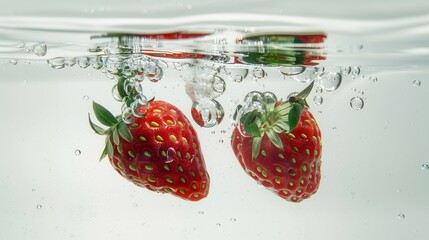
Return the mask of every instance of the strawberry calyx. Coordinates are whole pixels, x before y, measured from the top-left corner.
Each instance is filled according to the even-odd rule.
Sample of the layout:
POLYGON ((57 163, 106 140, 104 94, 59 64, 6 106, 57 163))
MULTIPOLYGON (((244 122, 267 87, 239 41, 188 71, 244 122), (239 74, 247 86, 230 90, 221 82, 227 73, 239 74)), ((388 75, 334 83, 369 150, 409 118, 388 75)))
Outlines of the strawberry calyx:
POLYGON ((243 110, 243 106, 239 104, 234 115, 234 120, 239 119, 239 127, 242 127, 244 131, 243 133, 249 137, 252 137, 252 159, 256 159, 260 153, 260 149, 263 137, 267 135, 271 143, 276 147, 283 150, 283 144, 278 134, 283 133, 290 133, 296 128, 299 122, 303 109, 308 106, 306 99, 314 85, 314 81, 310 85, 296 95, 289 97, 289 99, 285 101, 278 101, 273 98, 263 98, 262 101, 254 100, 263 104, 262 108, 256 108, 250 111, 243 110))
POLYGON ((132 135, 126 124, 120 116, 116 117, 103 106, 93 101, 93 107, 94 113, 98 121, 105 126, 109 128, 105 129, 101 127, 92 122, 90 115, 88 113, 89 122, 90 126, 97 134, 106 136, 106 141, 104 149, 100 157, 100 161, 107 155, 111 157, 114 152, 114 144, 119 146, 120 142, 120 138, 122 138, 128 142, 131 142, 133 139, 132 135), (111 139, 113 139, 113 144, 111 140, 111 139))

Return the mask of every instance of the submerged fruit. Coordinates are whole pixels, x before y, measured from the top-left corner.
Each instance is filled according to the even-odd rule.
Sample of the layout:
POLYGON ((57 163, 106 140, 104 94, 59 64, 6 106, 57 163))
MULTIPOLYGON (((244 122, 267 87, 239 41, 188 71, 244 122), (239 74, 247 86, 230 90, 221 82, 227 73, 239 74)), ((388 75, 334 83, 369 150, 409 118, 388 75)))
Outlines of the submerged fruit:
POLYGON ((259 108, 241 114, 239 122, 232 135, 231 145, 236 156, 245 172, 262 185, 286 200, 294 202, 299 202, 310 197, 318 191, 321 175, 321 132, 315 119, 308 109, 305 98, 311 90, 313 83, 296 96, 284 102, 280 101, 269 101, 262 99, 264 112, 259 108))
POLYGON ((169 193, 180 198, 193 201, 197 201, 207 197, 210 181, 205 164, 197 134, 187 118, 178 108, 164 101, 151 101, 148 108, 143 107, 137 111, 146 112, 144 116, 136 119, 132 124, 125 124, 120 117, 115 117, 99 104, 94 103, 94 111, 97 118, 101 123, 109 127, 106 131, 90 121, 91 126, 96 133, 106 135, 106 146, 100 159, 108 155, 111 164, 119 174, 138 186, 162 193, 169 193))

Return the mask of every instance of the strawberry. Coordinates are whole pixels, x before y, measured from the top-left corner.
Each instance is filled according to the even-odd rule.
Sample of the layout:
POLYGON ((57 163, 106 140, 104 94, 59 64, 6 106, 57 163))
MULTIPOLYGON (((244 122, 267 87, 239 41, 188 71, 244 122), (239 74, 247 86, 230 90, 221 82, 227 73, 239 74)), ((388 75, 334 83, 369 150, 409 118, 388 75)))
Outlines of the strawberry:
POLYGON ((94 102, 93 106, 95 115, 101 124, 108 126, 107 130, 96 125, 89 119, 92 130, 101 135, 106 135, 106 145, 100 160, 107 155, 113 168, 121 175, 136 185, 154 191, 162 193, 169 193, 180 198, 192 201, 199 201, 208 195, 210 181, 202 154, 197 134, 187 118, 178 108, 164 101, 150 101, 148 106, 140 107, 137 111, 146 113, 142 118, 136 118, 132 124, 127 124, 119 117, 115 117, 105 108, 94 102))
POLYGON ((299 202, 315 194, 319 186, 321 175, 321 132, 315 119, 308 109, 308 105, 305 100, 312 88, 313 83, 300 93, 286 101, 277 101, 274 95, 270 93, 260 94, 250 93, 249 107, 239 107, 236 113, 240 114, 239 123, 234 129, 232 136, 231 145, 236 156, 245 172, 262 185, 286 200, 293 202, 299 202))

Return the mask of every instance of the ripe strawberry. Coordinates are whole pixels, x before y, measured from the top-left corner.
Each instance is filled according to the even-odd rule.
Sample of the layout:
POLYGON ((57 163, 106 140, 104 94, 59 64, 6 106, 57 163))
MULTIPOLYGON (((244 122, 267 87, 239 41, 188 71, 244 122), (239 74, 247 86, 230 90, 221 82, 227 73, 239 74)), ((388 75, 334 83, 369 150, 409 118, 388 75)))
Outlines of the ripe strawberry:
POLYGON ((274 97, 261 98, 263 106, 247 112, 243 112, 239 124, 233 131, 231 143, 233 150, 243 169, 255 180, 284 199, 294 202, 299 202, 315 194, 319 186, 321 175, 320 171, 321 163, 321 133, 317 123, 313 116, 309 111, 305 99, 311 91, 313 83, 297 95, 284 102, 278 101, 274 97), (265 107, 265 112, 259 111, 265 107))
POLYGON ((133 124, 127 124, 119 117, 115 117, 105 108, 94 102, 93 106, 95 114, 98 120, 109 128, 105 130, 95 124, 89 119, 91 126, 95 132, 101 135, 106 135, 106 146, 100 159, 101 161, 107 154, 111 164, 118 173, 139 187, 144 187, 150 190, 162 193, 169 193, 180 198, 195 201, 205 198, 208 194, 210 181, 202 154, 197 134, 187 118, 178 108, 164 101, 151 101, 148 108, 142 107, 137 111, 146 112, 143 118, 136 118, 133 124))

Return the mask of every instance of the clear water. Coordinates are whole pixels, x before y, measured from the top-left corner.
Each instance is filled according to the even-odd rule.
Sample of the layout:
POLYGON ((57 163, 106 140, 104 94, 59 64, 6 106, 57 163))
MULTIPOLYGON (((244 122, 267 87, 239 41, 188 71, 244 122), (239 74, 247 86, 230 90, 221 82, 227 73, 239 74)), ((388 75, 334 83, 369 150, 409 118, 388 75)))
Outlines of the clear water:
MULTIPOLYGON (((195 1, 131 1, 127 3, 74 1, 70 2, 44 1, 27 2, 13 1, 0 9, 0 69, 1 149, 0 187, 2 194, 0 201, 0 239, 129 239, 134 238, 173 239, 427 239, 426 228, 429 221, 429 159, 426 152, 429 110, 426 106, 429 94, 428 69, 429 3, 415 0, 400 3, 365 1, 354 2, 332 1, 328 4, 315 1, 296 2, 276 1, 195 1), (116 83, 109 74, 107 60, 117 58, 118 47, 126 44, 133 53, 127 59, 138 59, 144 51, 186 51, 205 54, 204 61, 162 58, 163 76, 156 82, 145 79, 141 84, 146 95, 171 102, 184 111, 197 129, 211 180, 209 197, 199 202, 188 202, 163 194, 157 194, 137 187, 120 177, 107 161, 97 162, 105 141, 91 130, 87 118, 93 99, 119 114, 122 104, 114 99, 112 88, 116 83), (308 97, 311 110, 318 120, 323 136, 322 179, 318 194, 298 204, 287 202, 258 185, 243 172, 229 145, 235 107, 249 91, 272 91, 279 99, 301 90, 316 78, 318 85, 308 97), (304 72, 289 77, 283 74, 299 69, 259 64, 236 64, 230 61, 218 62, 247 49, 233 40, 249 34, 274 32, 300 34, 325 33, 327 37, 324 43, 302 50, 326 57, 315 66, 307 66, 304 72), (189 94, 189 89, 205 96, 209 95, 223 106, 224 119, 210 128, 201 127, 192 120, 190 111, 196 99, 189 94), (130 38, 118 43, 118 38, 101 38, 105 33, 162 33, 176 31, 202 31, 210 35, 199 40, 161 41, 130 38), (222 80, 207 92, 201 93, 200 85, 188 80, 197 73, 207 79, 213 69, 222 80)), ((286 44, 286 48, 298 50, 304 46, 286 44)))

